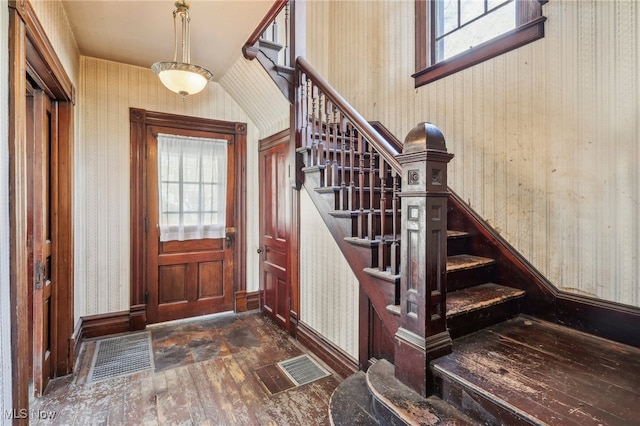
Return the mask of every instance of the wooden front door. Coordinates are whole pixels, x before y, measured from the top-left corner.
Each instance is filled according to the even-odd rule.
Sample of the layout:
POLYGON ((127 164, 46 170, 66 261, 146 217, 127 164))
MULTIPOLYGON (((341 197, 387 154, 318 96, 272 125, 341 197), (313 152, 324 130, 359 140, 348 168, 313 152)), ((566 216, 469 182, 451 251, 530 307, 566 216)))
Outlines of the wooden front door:
POLYGON ((51 99, 40 89, 30 89, 27 95, 27 114, 28 118, 27 135, 29 142, 28 160, 29 176, 29 211, 30 215, 29 232, 31 237, 30 270, 30 290, 32 321, 30 321, 30 333, 32 337, 32 369, 34 392, 36 396, 42 395, 53 373, 52 362, 52 355, 54 351, 53 326, 53 291, 55 283, 52 278, 53 266, 53 209, 52 164, 51 159, 55 141, 53 129, 57 126, 53 119, 51 99))
POLYGON ((290 226, 290 212, 289 159, 288 132, 274 139, 267 139, 260 142, 259 166, 260 184, 260 265, 261 275, 260 284, 262 307, 263 311, 282 327, 289 331, 290 319, 290 252, 289 248, 290 226))
MULTIPOLYGON (((235 144, 233 135, 153 126, 148 126, 146 138, 147 148, 146 203, 147 207, 145 221, 146 234, 147 296, 147 323, 153 323, 233 310, 234 277, 235 209, 235 144), (186 205, 189 192, 195 187, 206 185, 187 176, 188 169, 195 166, 186 160, 180 162, 185 177, 178 182, 172 177, 163 177, 158 166, 158 134, 172 134, 225 142, 227 146, 226 187, 222 189, 226 202, 224 231, 222 236, 218 238, 181 239, 168 241, 160 241, 160 214, 167 215, 167 211, 159 207, 159 172, 162 180, 160 186, 167 185, 177 188, 181 198, 176 204, 186 205)), ((208 173, 205 165, 201 165, 202 174, 208 173)))

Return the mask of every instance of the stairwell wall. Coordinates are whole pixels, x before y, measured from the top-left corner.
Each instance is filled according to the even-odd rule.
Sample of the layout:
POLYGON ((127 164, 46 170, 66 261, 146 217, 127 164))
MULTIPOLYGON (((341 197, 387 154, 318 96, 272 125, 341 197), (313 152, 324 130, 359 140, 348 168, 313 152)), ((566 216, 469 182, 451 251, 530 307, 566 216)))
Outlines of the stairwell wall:
POLYGON ((311 199, 304 188, 300 192, 300 215, 302 219, 300 242, 300 285, 301 321, 354 358, 358 360, 358 327, 359 283, 311 199))
POLYGON ((414 88, 414 0, 348 1, 308 2, 307 58, 366 119, 380 121, 401 140, 417 122, 430 121, 443 130, 449 151, 456 155, 450 164, 449 185, 559 289, 640 307, 640 171, 640 78, 640 3, 628 0, 602 1, 552 0, 542 7, 546 17, 545 38, 422 87, 414 88))

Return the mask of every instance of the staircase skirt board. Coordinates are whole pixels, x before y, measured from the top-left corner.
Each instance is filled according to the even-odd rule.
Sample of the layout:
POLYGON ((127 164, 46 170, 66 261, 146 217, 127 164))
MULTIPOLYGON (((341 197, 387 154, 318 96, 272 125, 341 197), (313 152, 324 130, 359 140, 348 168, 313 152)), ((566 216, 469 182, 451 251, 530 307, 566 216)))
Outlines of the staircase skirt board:
POLYGON ((582 333, 571 329, 525 316, 518 317, 455 340, 453 353, 431 363, 443 399, 465 412, 488 424, 609 425, 640 424, 640 349, 582 333))

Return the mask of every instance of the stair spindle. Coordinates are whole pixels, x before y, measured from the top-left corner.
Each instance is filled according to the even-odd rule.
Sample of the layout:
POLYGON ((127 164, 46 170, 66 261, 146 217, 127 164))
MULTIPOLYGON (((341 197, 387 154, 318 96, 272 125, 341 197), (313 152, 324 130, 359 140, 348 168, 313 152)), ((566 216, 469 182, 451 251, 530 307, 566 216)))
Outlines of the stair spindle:
MULTIPOLYGON (((386 162, 382 157, 379 161, 380 191, 380 198, 379 202, 380 208, 380 225, 381 229, 380 236, 380 240, 378 250, 378 269, 384 272, 387 268, 387 261, 388 247, 387 247, 385 231, 386 225, 386 184, 387 166, 386 162)), ((373 192, 371 196, 373 197, 373 192)))

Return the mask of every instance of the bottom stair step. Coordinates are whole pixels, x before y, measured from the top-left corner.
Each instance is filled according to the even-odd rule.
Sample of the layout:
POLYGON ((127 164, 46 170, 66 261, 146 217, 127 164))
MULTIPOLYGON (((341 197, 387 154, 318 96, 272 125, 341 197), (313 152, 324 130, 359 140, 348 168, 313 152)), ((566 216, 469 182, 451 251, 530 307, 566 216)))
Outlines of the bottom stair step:
POLYGON ((375 426, 380 424, 375 417, 372 402, 372 397, 368 389, 366 381, 366 373, 359 371, 345 379, 336 389, 332 395, 329 404, 329 417, 333 426, 349 426, 353 425, 362 426, 375 426))
POLYGON ((381 424, 388 425, 476 425, 477 423, 447 403, 436 397, 432 396, 428 398, 423 397, 396 379, 394 365, 385 360, 379 360, 369 368, 366 377, 369 390, 373 396, 373 402, 375 413, 381 424))
POLYGON ((395 378, 395 367, 386 360, 379 360, 370 366, 367 373, 360 371, 348 377, 337 387, 332 396, 329 405, 329 417, 332 425, 336 426, 417 425, 427 426, 444 425, 475 425, 479 424, 447 403, 434 396, 425 399, 395 378))

